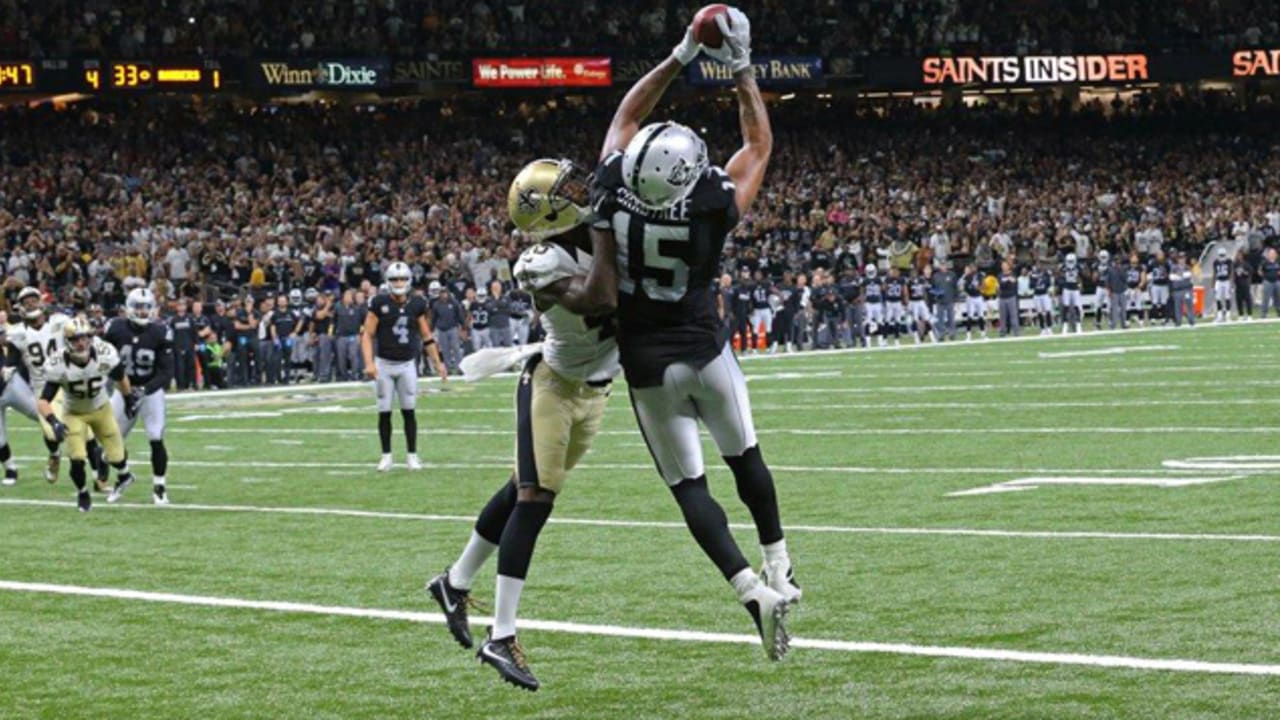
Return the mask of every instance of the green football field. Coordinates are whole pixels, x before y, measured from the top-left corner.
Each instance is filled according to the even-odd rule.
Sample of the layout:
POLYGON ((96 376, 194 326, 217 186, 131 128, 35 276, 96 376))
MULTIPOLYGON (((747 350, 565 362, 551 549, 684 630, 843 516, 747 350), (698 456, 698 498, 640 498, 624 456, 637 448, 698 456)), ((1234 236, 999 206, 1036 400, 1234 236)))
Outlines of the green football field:
MULTIPOLYGON (((129 438, 140 481, 116 507, 100 496, 88 516, 76 512, 67 471, 54 487, 40 479, 42 447, 32 424, 10 412, 10 440, 24 467, 20 483, 0 493, 0 718, 1274 718, 1280 701, 1280 324, 1253 324, 744 360, 764 456, 772 464, 804 602, 792 614, 793 651, 781 664, 763 658, 747 614, 689 535, 636 430, 623 386, 615 389, 601 438, 570 480, 539 546, 524 595, 522 640, 543 689, 531 695, 506 685, 452 641, 422 586, 461 550, 475 513, 510 473, 513 377, 425 385, 419 408, 424 473, 402 470, 403 440, 396 417, 397 471, 380 475, 371 391, 364 387, 291 389, 170 397, 170 508, 151 507, 145 436, 129 438)), ((759 547, 728 473, 708 443, 709 477, 749 557, 759 560, 759 547)), ((476 597, 491 604, 493 561, 477 579, 476 597)))

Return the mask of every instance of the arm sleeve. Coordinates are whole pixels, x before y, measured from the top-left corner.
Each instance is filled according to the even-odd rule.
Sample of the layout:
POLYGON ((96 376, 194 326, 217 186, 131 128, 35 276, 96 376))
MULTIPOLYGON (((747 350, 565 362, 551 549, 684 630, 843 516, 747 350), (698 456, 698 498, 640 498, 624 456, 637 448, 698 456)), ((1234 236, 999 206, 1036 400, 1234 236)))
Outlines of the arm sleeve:
POLYGON ((116 382, 121 382, 125 376, 125 368, 123 364, 118 364, 113 367, 109 373, 109 377, 116 382))
POLYGON ((159 349, 155 370, 151 379, 144 387, 145 394, 150 395, 157 391, 168 387, 174 376, 174 364, 172 343, 166 340, 159 349))
POLYGON ((59 383, 47 382, 41 394, 41 398, 48 402, 52 402, 55 398, 60 388, 59 383))

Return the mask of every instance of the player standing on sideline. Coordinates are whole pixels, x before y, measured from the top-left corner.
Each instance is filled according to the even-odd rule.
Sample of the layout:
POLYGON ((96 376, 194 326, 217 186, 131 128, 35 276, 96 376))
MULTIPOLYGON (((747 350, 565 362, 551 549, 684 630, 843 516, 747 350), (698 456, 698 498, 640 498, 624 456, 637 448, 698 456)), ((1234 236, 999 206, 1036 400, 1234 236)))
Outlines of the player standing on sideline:
POLYGON ((1125 294, 1126 318, 1131 319, 1145 325, 1142 321, 1143 310, 1142 305, 1142 289, 1146 282, 1146 276, 1145 271, 1139 259, 1138 253, 1134 251, 1130 255, 1128 264, 1126 268, 1126 290, 1125 294))
POLYGON ((1092 289, 1094 300, 1094 320, 1095 330, 1101 330, 1104 310, 1109 309, 1110 293, 1107 284, 1107 279, 1110 269, 1110 252, 1104 249, 1098 251, 1095 264, 1084 269, 1083 281, 1086 294, 1092 289))
MULTIPOLYGON (((1216 257, 1213 262, 1214 286, 1214 295, 1216 310, 1215 323, 1223 323, 1230 319, 1231 302, 1233 291, 1233 276, 1234 272, 1233 263, 1228 254, 1226 247, 1220 245, 1217 250, 1216 257)), ((1241 312, 1237 306, 1237 315, 1241 312)))
POLYGON ((884 284, 884 293, 885 321, 893 338, 893 346, 900 346, 900 335, 904 330, 905 326, 906 312, 904 303, 907 291, 905 283, 896 267, 890 267, 888 276, 884 284))
POLYGON ((886 345, 884 325, 885 321, 884 304, 884 287, 880 278, 875 264, 868 264, 865 269, 865 321, 864 336, 869 340, 871 335, 877 335, 878 346, 882 347, 886 345))
POLYGON ((539 241, 521 253, 514 270, 515 279, 532 295, 546 335, 541 352, 528 360, 516 389, 516 467, 510 481, 504 483, 481 511, 467 545, 456 561, 426 584, 428 590, 444 612, 450 632, 463 647, 473 647, 467 616, 469 593, 476 572, 495 550, 499 552, 494 624, 477 657, 511 683, 535 691, 539 685, 516 638, 517 610, 536 542, 569 473, 588 450, 601 425, 613 377, 620 371, 612 312, 617 303, 617 275, 612 258, 617 253, 608 235, 596 234, 597 246, 587 232, 587 187, 577 178, 571 161, 542 159, 526 165, 514 180, 508 194, 508 214, 523 236, 539 241))
POLYGON ((1037 265, 1031 270, 1030 282, 1033 293, 1033 310, 1042 336, 1053 334, 1053 306, 1051 298, 1052 274, 1042 266, 1037 265))
MULTIPOLYGON (((111 399, 117 425, 123 438, 127 437, 141 414, 150 447, 150 461, 153 473, 153 502, 158 505, 169 505, 166 484, 168 454, 164 439, 166 420, 166 390, 174 376, 173 331, 165 324, 151 319, 156 307, 155 297, 149 289, 138 288, 131 291, 126 300, 126 318, 116 318, 110 321, 103 336, 117 351, 133 392, 128 398, 122 393, 112 394, 111 399)), ((99 480, 104 479, 105 472, 99 471, 99 480)))
POLYGON ((925 266, 923 274, 917 271, 912 274, 909 283, 910 305, 910 314, 915 326, 915 344, 926 342, 931 338, 930 328, 933 322, 933 315, 930 310, 927 301, 931 287, 932 266, 925 266))
POLYGON ((722 47, 706 52, 727 65, 734 79, 744 143, 724 169, 709 164, 705 142, 690 128, 668 121, 640 127, 668 86, 700 50, 690 27, 672 55, 634 85, 621 102, 609 129, 594 182, 592 198, 597 230, 611 230, 618 241, 620 354, 638 424, 657 467, 667 483, 696 541, 719 569, 754 620, 768 658, 781 659, 790 647, 785 622, 788 605, 800 599, 782 530, 774 482, 757 443, 745 378, 719 328, 713 285, 726 238, 752 204, 760 188, 772 149, 773 137, 766 109, 751 68, 749 20, 739 9, 731 8, 714 18, 724 37, 722 47), (724 512, 708 491, 698 421, 704 422, 735 477, 738 494, 752 514, 765 559, 762 575, 757 575, 734 540, 724 512))
POLYGON ((1233 280, 1235 285, 1235 296, 1237 315, 1245 321, 1251 321, 1254 309, 1252 291, 1252 283, 1253 269, 1247 260, 1243 249, 1237 252, 1234 264, 1233 280))
POLYGON ((377 467, 378 472, 388 472, 394 464, 391 449, 393 395, 398 396, 403 421, 407 452, 406 462, 408 470, 420 470, 422 466, 417 454, 416 396, 418 387, 417 354, 420 348, 427 350, 442 380, 446 380, 448 374, 427 319, 428 308, 424 298, 410 295, 412 274, 407 264, 396 262, 387 267, 385 277, 391 292, 370 299, 360 341, 366 376, 375 383, 378 414, 378 428, 382 455, 377 467))
POLYGON ((1271 307, 1275 308, 1280 316, 1280 258, 1277 249, 1273 247, 1266 250, 1259 265, 1259 271, 1262 281, 1261 317, 1265 319, 1271 307))
POLYGON ((1000 336, 1019 336, 1021 331, 1019 313, 1018 278, 1014 271, 1013 262, 1007 260, 1002 263, 1001 273, 998 279, 998 314, 1000 326, 999 331, 1000 336))
POLYGON ((66 349, 51 358, 46 366, 47 380, 37 404, 38 412, 46 419, 56 440, 67 440, 71 465, 70 474, 78 492, 78 507, 82 513, 91 510, 91 500, 86 479, 87 442, 90 431, 101 443, 107 460, 117 471, 117 483, 106 501, 113 503, 119 500, 123 492, 133 481, 120 431, 110 404, 111 380, 116 382, 118 391, 130 398, 126 406, 127 414, 132 416, 132 389, 115 348, 104 340, 94 336, 93 329, 87 321, 77 318, 63 325, 66 349), (59 392, 64 393, 65 423, 56 416, 52 402, 59 392))
POLYGON ((1149 314, 1150 320, 1153 324, 1157 319, 1167 325, 1170 319, 1170 264, 1162 250, 1157 250, 1154 257, 1148 260, 1147 274, 1149 281, 1150 307, 1149 314))
POLYGON ((1058 282, 1058 286, 1061 292, 1060 309, 1063 327, 1062 334, 1067 334, 1073 326, 1077 335, 1082 332, 1083 311, 1081 298, 1082 274, 1077 257, 1074 253, 1068 253, 1060 270, 1058 282))
POLYGON ((975 265, 969 263, 961 279, 961 287, 965 294, 965 317, 966 341, 971 341, 973 337, 973 331, 976 326, 984 340, 987 336, 986 319, 985 317, 986 305, 982 290, 984 278, 975 265))

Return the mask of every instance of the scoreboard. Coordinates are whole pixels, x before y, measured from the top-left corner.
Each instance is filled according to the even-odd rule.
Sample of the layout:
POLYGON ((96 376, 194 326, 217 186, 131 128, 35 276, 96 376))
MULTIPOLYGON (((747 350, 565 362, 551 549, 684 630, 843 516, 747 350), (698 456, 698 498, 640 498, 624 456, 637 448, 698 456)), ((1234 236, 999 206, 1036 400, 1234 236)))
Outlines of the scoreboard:
POLYGON ((135 60, 57 59, 53 60, 0 60, 0 93, 75 93, 94 94, 106 92, 137 92, 148 91, 209 93, 223 89, 225 77, 220 64, 212 59, 187 62, 135 60))

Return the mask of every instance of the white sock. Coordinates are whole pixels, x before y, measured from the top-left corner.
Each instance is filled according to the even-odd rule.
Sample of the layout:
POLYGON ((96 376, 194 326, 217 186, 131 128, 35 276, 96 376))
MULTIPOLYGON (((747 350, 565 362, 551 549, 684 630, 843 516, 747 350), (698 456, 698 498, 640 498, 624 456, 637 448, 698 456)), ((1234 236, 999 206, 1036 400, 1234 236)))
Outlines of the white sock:
POLYGON ((516 635, 516 616, 524 580, 506 576, 497 575, 495 603, 495 617, 491 637, 495 639, 510 637, 516 635))
POLYGON ((449 584, 455 588, 468 590, 472 587, 474 576, 496 549, 497 545, 486 540, 473 530, 467 544, 459 557, 450 567, 448 578, 449 584))
POLYGON ((766 564, 772 564, 778 563, 789 566, 790 562, 785 539, 773 543, 761 546, 766 564))
POLYGON ((730 583, 737 594, 740 602, 746 602, 750 593, 759 586, 760 580, 755 571, 750 568, 745 568, 730 579, 730 583))
POLYGON ((153 479, 153 485, 163 487, 166 483, 166 478, 163 476, 155 476, 153 479))

